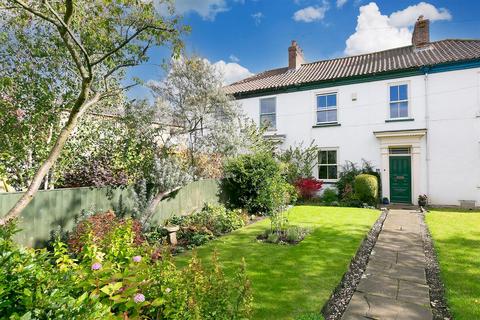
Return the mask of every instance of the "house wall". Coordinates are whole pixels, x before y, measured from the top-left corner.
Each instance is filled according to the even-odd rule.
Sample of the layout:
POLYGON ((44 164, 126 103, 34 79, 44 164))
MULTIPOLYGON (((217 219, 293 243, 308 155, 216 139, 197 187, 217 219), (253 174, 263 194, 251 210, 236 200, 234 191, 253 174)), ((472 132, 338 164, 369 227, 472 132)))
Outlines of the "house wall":
MULTIPOLYGON (((420 140, 420 151, 416 178, 417 187, 412 199, 415 203, 419 194, 428 193, 431 203, 441 205, 459 205, 459 200, 476 200, 480 205, 480 68, 428 74, 427 87, 424 75, 346 85, 315 90, 301 91, 243 99, 239 100, 245 113, 258 124, 259 120, 260 98, 275 96, 277 100, 277 129, 269 134, 285 135, 285 142, 279 147, 283 148, 300 143, 308 144, 312 141, 321 148, 338 148, 337 158, 340 165, 344 164, 347 160, 359 163, 364 159, 372 163, 376 168, 387 170, 382 163, 380 148, 380 142, 372 132, 385 131, 427 129, 427 135, 420 140), (389 117, 389 83, 409 83, 409 117, 414 120, 398 122, 386 122, 389 117), (338 118, 339 126, 321 127, 314 127, 316 120, 316 94, 337 92, 338 118)), ((318 176, 316 168, 313 176, 318 176)))

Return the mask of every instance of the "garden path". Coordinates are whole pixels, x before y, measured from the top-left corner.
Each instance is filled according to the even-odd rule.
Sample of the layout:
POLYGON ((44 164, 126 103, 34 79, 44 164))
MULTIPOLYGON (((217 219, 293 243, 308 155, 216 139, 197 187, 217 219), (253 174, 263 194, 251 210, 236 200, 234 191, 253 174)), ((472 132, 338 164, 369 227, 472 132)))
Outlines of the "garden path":
POLYGON ((379 319, 412 320, 432 320, 432 313, 430 308, 429 289, 426 281, 425 268, 425 258, 421 228, 421 220, 417 212, 410 210, 390 210, 372 252, 365 272, 341 320, 379 319))

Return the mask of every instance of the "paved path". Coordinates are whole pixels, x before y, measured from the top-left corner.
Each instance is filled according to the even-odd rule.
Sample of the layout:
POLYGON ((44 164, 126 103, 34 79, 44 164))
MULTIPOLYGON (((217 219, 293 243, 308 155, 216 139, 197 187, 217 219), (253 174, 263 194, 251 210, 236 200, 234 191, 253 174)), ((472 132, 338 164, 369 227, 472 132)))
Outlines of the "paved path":
POLYGON ((425 269, 425 257, 421 232, 420 218, 414 211, 404 210, 390 210, 371 254, 367 268, 341 320, 379 319, 398 320, 432 320, 432 315, 429 305, 429 289, 426 282, 425 269))

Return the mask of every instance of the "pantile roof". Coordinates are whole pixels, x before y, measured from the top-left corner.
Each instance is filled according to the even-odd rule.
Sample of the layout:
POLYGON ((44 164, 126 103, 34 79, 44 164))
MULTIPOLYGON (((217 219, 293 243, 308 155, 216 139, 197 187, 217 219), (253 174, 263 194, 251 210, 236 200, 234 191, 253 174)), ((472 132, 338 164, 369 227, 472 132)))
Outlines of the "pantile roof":
POLYGON ((225 87, 225 91, 229 94, 237 95, 245 93, 251 93, 278 89, 293 86, 311 83, 355 77, 373 75, 396 71, 406 70, 449 63, 476 60, 480 59, 480 40, 447 39, 430 43, 422 48, 416 48, 412 45, 371 53, 303 64, 297 69, 288 69, 287 67, 266 71, 237 82, 225 87))

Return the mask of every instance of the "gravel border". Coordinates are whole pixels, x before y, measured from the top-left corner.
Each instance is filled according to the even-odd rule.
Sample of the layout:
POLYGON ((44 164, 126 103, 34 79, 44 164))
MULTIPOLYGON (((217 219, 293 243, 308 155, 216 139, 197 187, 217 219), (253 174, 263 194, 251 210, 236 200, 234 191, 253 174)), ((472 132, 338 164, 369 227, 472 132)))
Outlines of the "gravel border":
POLYGON ((453 319, 449 309, 444 295, 445 291, 444 285, 440 277, 440 269, 433 241, 429 230, 425 222, 425 212, 423 211, 419 213, 421 220, 422 237, 424 244, 424 250, 426 258, 426 277, 427 283, 430 289, 430 303, 434 320, 448 320, 453 319))
POLYGON ((382 210, 381 214, 367 235, 363 240, 355 256, 350 263, 348 271, 343 275, 342 279, 331 295, 329 299, 322 308, 321 312, 325 319, 326 320, 339 320, 345 311, 367 266, 371 252, 375 244, 384 222, 388 214, 388 210, 382 210))

